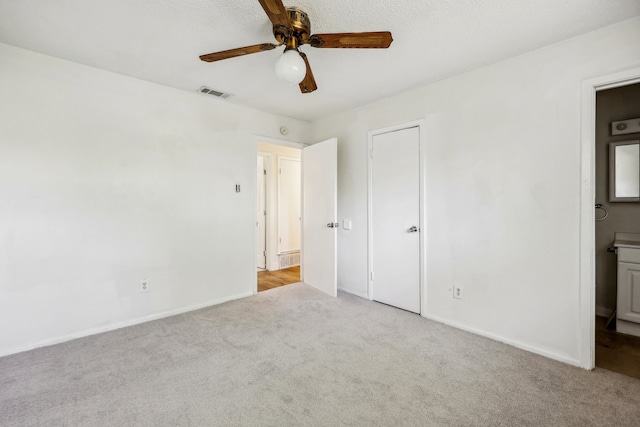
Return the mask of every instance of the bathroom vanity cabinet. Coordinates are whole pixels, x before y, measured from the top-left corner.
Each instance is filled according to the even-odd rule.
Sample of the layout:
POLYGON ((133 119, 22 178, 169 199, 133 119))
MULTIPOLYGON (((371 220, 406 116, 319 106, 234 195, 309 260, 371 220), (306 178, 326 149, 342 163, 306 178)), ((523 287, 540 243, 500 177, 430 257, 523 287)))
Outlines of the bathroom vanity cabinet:
POLYGON ((616 233, 614 245, 617 250, 618 265, 617 270, 617 308, 616 331, 636 336, 640 336, 640 234, 630 233, 616 233))

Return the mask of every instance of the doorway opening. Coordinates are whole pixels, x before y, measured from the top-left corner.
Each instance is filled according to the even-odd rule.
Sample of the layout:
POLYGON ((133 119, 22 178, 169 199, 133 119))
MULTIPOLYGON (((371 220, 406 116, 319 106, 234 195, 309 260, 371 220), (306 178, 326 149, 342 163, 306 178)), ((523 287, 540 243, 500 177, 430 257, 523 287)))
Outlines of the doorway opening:
POLYGON ((258 140, 257 147, 256 220, 256 237, 257 291, 261 292, 278 287, 300 282, 301 226, 301 148, 297 148, 297 144, 280 145, 258 140))
POLYGON ((595 102, 595 226, 595 366, 640 379, 640 288, 640 189, 640 105, 637 101, 640 97, 640 83, 634 83, 597 91, 595 102))

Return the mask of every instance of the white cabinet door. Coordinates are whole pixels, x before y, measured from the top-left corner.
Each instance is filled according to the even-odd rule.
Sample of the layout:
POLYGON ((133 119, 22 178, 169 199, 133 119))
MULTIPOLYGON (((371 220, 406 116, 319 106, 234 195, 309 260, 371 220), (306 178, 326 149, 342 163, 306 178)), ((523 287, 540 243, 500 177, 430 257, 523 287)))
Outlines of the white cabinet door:
POLYGON ((640 264, 618 262, 618 275, 617 318, 632 322, 640 323, 640 264))
POLYGON ((337 296, 337 231, 335 227, 337 214, 337 139, 333 138, 304 148, 302 155, 303 210, 302 214, 303 228, 302 243, 302 281, 332 296, 337 296))

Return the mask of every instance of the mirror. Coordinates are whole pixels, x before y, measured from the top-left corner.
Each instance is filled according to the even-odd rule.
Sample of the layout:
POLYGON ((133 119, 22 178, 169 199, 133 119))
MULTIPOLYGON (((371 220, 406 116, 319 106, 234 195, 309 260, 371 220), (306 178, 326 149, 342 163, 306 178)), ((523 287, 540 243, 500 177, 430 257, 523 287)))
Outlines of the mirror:
POLYGON ((640 202, 640 140, 609 143, 609 167, 610 192, 609 202, 640 202))

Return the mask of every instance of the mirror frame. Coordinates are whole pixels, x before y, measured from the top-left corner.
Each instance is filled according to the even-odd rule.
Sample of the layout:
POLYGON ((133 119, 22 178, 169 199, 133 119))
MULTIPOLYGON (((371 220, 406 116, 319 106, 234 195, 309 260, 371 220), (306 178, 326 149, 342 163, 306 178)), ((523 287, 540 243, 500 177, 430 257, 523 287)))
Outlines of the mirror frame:
MULTIPOLYGON (((637 197, 616 197, 616 159, 616 147, 627 145, 640 145, 640 140, 628 140, 626 141, 613 142, 609 143, 609 202, 640 202, 640 195, 637 197)), ((637 177, 640 183, 640 170, 637 177)))

